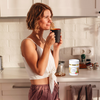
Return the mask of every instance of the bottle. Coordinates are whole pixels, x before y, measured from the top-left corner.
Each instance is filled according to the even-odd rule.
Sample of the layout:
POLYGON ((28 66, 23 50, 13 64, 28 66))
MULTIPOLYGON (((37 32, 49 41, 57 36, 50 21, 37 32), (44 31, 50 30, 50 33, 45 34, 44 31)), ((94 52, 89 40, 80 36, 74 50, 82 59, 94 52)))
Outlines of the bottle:
POLYGON ((98 62, 95 62, 93 68, 94 66, 94 70, 99 70, 99 67, 98 62))
POLYGON ((87 55, 83 54, 81 56, 81 63, 85 64, 85 60, 86 56, 87 55))
POLYGON ((58 76, 65 76, 64 67, 64 65, 65 61, 59 61, 58 67, 56 72, 55 75, 58 76))
POLYGON ((93 66, 91 62, 91 59, 86 59, 86 65, 87 69, 92 70, 93 68, 93 66))
POLYGON ((86 59, 86 64, 92 61, 91 60, 91 59, 86 59))

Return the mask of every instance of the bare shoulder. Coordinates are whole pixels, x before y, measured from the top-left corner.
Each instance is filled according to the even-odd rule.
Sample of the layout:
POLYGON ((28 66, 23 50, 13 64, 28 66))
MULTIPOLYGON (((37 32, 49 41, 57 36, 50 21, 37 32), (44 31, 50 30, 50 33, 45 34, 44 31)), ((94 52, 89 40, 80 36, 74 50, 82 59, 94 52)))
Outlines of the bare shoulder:
POLYGON ((21 50, 23 57, 25 52, 30 52, 34 50, 36 50, 36 46, 34 42, 32 40, 28 39, 24 39, 21 43, 21 50))
POLYGON ((35 48, 36 47, 34 42, 30 39, 24 39, 21 43, 21 47, 34 47, 35 48))
POLYGON ((38 56, 36 48, 35 50, 36 46, 35 43, 30 39, 24 39, 21 44, 21 49, 22 55, 25 59, 28 64, 32 70, 32 71, 37 72, 36 67, 38 59, 38 56))

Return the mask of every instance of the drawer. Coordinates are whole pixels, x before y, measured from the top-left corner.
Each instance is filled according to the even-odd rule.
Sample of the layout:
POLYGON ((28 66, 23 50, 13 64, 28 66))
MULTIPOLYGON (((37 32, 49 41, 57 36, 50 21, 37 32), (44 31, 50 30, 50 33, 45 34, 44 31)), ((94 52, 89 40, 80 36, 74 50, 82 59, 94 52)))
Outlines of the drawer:
POLYGON ((23 96, 27 95, 28 97, 29 89, 16 89, 14 90, 2 90, 2 95, 5 96, 12 96, 10 95, 17 96, 23 96))
MULTIPOLYGON (((1 98, 2 94, 1 87, 1 83, 0 85, 0 98, 1 98)), ((1 99, 0 99, 0 100, 1 100, 1 99)))
POLYGON ((2 90, 11 90, 24 89, 29 89, 31 85, 30 83, 4 83, 6 84, 2 84, 2 90))
POLYGON ((1 89, 1 83, 0 85, 0 91, 1 89))
MULTIPOLYGON (((2 92, 2 96, 20 96, 18 97, 23 96, 27 96, 28 97, 29 90, 31 85, 30 83, 5 83, 1 85, 3 86, 1 88, 2 92)), ((9 98, 9 100, 10 100, 10 99, 9 98)))
POLYGON ((28 100, 28 96, 4 96, 3 95, 2 100, 28 100))

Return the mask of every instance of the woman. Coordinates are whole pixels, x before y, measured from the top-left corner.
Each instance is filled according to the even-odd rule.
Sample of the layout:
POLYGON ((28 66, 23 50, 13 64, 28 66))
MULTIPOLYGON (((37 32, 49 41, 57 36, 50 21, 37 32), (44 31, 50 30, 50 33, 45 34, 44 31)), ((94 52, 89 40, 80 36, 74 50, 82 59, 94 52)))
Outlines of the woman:
POLYGON ((53 24, 52 23, 52 19, 51 19, 53 15, 52 11, 50 7, 42 3, 35 3, 37 4, 33 4, 28 13, 27 16, 26 22, 27 22, 28 29, 31 29, 32 31, 32 32, 27 38, 22 41, 21 46, 21 50, 25 65, 27 72, 28 72, 31 84, 31 87, 29 93, 29 100, 59 100, 58 95, 58 85, 56 81, 56 78, 55 73, 58 65, 59 55, 59 50, 61 43, 62 45, 62 40, 60 37, 60 41, 59 43, 55 43, 55 36, 53 32, 49 32, 51 33, 47 36, 46 40, 43 39, 43 34, 44 30, 50 30, 53 24), (53 44, 53 51, 52 54, 50 49, 53 44))

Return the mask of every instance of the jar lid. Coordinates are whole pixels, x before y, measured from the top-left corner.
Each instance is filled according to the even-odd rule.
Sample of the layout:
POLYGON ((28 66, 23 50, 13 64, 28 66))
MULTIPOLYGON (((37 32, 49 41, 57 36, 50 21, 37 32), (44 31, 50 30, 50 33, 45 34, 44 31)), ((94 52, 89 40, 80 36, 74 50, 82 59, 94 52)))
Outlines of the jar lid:
POLYGON ((69 64, 79 64, 79 59, 70 59, 69 62, 69 64))
POLYGON ((59 61, 59 64, 63 63, 64 65, 65 61, 59 61))
POLYGON ((86 59, 86 61, 91 61, 91 59, 86 59))

